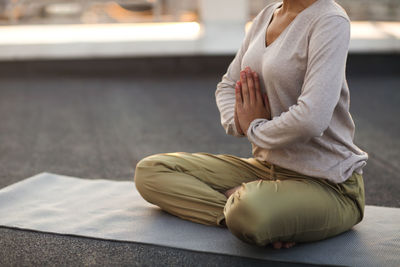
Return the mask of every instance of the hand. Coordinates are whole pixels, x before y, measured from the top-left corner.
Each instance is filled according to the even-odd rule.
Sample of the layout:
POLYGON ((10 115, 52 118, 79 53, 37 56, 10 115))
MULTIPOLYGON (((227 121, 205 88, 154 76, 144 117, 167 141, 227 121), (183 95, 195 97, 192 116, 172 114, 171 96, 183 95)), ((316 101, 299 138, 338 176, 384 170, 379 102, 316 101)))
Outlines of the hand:
POLYGON ((238 133, 242 135, 244 135, 243 131, 240 126, 240 124, 238 118, 236 104, 235 106, 235 110, 234 119, 236 128, 238 133))
POLYGON ((242 186, 240 185, 238 186, 237 186, 228 190, 224 192, 224 194, 226 197, 227 198, 228 198, 242 186))
POLYGON ((268 101, 268 98, 266 94, 262 95, 258 74, 248 67, 240 73, 240 80, 236 84, 235 91, 236 99, 235 110, 235 114, 237 114, 237 121, 240 123, 237 126, 238 131, 239 129, 245 134, 246 134, 251 122, 256 118, 260 118, 271 119, 271 114, 268 101))
MULTIPOLYGON (((239 189, 242 185, 239 185, 233 188, 231 188, 224 192, 224 194, 226 197, 227 198, 228 198, 239 189)), ((257 181, 262 181, 262 179, 257 179, 257 181)))

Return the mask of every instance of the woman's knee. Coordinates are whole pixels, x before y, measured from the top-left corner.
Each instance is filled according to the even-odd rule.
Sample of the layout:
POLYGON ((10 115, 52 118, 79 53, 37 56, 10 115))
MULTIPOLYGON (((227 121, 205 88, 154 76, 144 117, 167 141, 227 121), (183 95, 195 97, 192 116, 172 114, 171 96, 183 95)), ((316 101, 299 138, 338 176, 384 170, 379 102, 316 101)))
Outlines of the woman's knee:
POLYGON ((307 209, 312 207, 303 194, 296 193, 300 188, 303 183, 293 181, 289 183, 278 180, 272 181, 259 180, 251 182, 245 184, 229 198, 225 207, 224 212, 227 226, 234 235, 246 242, 262 246, 279 241, 289 242, 290 241, 295 241, 296 229, 299 227, 298 222, 303 217, 302 213, 307 209))
POLYGON ((321 240, 348 230, 354 223, 354 216, 356 209, 345 200, 340 198, 337 193, 316 183, 312 183, 301 181, 273 181, 251 182, 244 185, 228 199, 224 211, 227 226, 233 234, 243 241, 263 246, 278 241, 307 242, 321 240))
POLYGON ((150 187, 154 187, 157 183, 155 181, 156 175, 159 170, 159 164, 161 161, 160 154, 155 154, 150 156, 149 156, 142 159, 137 163, 135 168, 134 179, 135 185, 139 193, 147 200, 148 190, 150 187))
POLYGON ((263 201, 261 203, 259 198, 254 191, 254 187, 260 182, 251 182, 245 184, 229 198, 225 207, 224 212, 227 227, 234 235, 243 241, 248 243, 255 244, 259 246, 263 246, 276 241, 269 235, 277 226, 276 216, 274 214, 273 205, 269 205, 263 201), (260 205, 264 205, 261 209, 260 205))

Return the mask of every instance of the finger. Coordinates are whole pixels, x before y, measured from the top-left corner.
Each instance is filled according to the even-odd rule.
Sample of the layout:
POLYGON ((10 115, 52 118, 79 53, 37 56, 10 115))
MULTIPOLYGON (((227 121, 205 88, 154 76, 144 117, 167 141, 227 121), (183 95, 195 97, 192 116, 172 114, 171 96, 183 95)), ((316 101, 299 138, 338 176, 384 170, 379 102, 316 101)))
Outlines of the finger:
POLYGON ((248 66, 246 69, 246 73, 247 81, 249 92, 249 96, 250 104, 253 105, 256 103, 255 88, 255 84, 253 78, 252 72, 250 68, 248 66))
POLYGON ((267 94, 263 94, 263 102, 265 107, 268 108, 269 108, 269 102, 268 95, 267 94))
POLYGON ((256 99, 257 103, 258 101, 262 101, 262 94, 261 89, 260 82, 258 74, 254 71, 253 72, 253 77, 255 85, 256 99))
POLYGON ((263 99, 264 97, 264 106, 268 114, 268 118, 266 119, 271 119, 272 116, 271 113, 269 102, 267 94, 264 94, 263 99))
POLYGON ((249 103, 249 92, 247 82, 246 72, 245 71, 241 71, 240 74, 241 87, 242 97, 243 103, 244 105, 249 103))
POLYGON ((280 249, 282 246, 282 242, 275 242, 274 244, 273 242, 273 247, 276 249, 280 249))
POLYGON ((235 94, 236 104, 242 104, 241 85, 239 80, 236 84, 235 89, 235 94))
POLYGON ((289 248, 295 245, 294 244, 293 242, 288 242, 287 244, 286 242, 286 247, 289 248))
POLYGON ((286 248, 290 248, 291 245, 289 243, 285 243, 284 246, 286 248))

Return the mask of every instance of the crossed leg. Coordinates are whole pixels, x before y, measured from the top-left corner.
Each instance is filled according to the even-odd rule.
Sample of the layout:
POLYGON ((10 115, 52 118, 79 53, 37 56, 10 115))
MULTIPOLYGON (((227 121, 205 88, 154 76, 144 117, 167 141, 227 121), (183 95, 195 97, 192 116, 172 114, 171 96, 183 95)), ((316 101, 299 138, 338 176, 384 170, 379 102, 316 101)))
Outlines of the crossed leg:
POLYGON ((321 240, 337 235, 348 230, 361 220, 361 215, 354 201, 320 182, 315 179, 292 179, 260 180, 242 184, 234 193, 230 195, 225 206, 224 211, 227 226, 232 233, 243 241, 261 246, 272 243, 276 248, 288 243, 287 247, 294 242, 309 242, 321 240))
POLYGON ((273 244, 275 248, 290 247, 295 242, 304 242, 320 240, 347 230, 357 222, 358 211, 351 200, 340 195, 333 190, 319 183, 303 179, 269 180, 268 167, 258 163, 252 158, 240 158, 232 155, 220 154, 175 152, 157 154, 144 158, 137 164, 135 172, 135 183, 139 192, 145 200, 180 218, 203 224, 223 227, 224 219, 229 230, 242 241, 262 246, 273 244))
MULTIPOLYGON (((277 241, 273 243, 272 244, 273 248, 278 249, 282 248, 282 247, 286 248, 290 248, 292 247, 297 243, 293 242, 285 242, 277 241)), ((228 198, 240 188, 242 186, 239 186, 232 188, 228 190, 224 193, 227 198, 228 198)), ((224 218, 223 222, 226 226, 225 220, 224 218)))

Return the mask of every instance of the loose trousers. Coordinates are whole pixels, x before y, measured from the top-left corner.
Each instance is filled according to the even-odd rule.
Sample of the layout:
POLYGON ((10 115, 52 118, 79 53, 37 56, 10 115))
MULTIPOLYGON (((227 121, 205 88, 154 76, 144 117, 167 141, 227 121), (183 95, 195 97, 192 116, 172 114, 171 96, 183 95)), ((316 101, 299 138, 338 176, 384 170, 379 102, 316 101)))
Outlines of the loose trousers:
POLYGON ((136 167, 134 179, 137 190, 145 200, 180 218, 207 225, 226 227, 238 238, 247 243, 262 246, 278 241, 289 242, 310 242, 325 239, 339 234, 348 230, 363 219, 364 213, 364 185, 362 175, 355 172, 345 182, 337 184, 324 179, 307 176, 254 158, 241 158, 236 156, 225 154, 175 152, 151 155, 139 161, 136 167), (228 198, 224 195, 225 191, 237 186, 241 187, 228 198), (225 224, 220 223, 225 219, 225 224))

